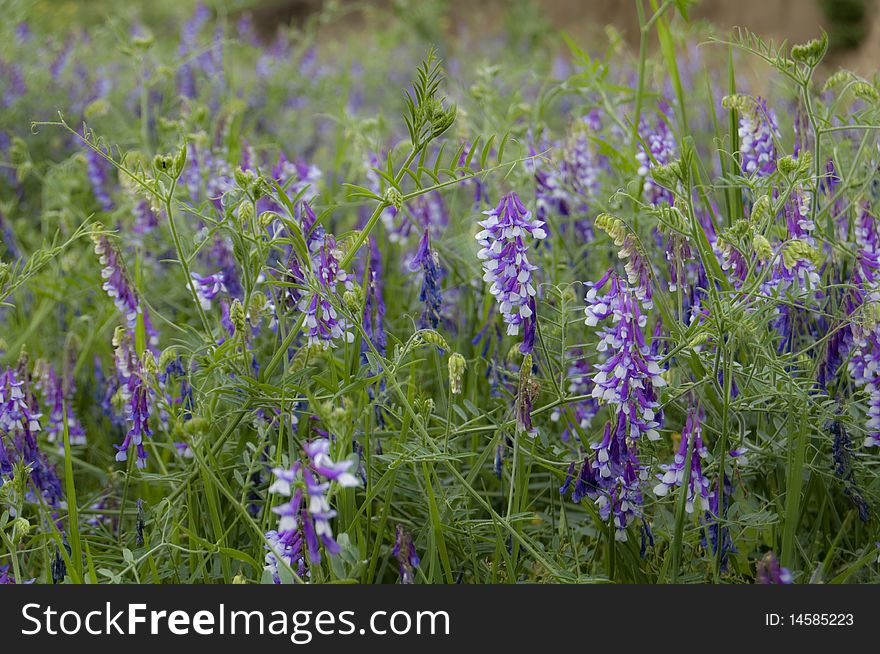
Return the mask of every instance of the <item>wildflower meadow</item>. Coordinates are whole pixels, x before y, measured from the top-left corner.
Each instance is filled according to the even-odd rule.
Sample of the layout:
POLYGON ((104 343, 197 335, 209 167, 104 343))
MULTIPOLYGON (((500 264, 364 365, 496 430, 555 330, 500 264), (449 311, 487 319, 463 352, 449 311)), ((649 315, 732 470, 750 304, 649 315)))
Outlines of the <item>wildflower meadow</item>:
POLYGON ((315 584, 716 583, 823 584, 880 582, 880 94, 876 78, 829 66, 825 33, 806 43, 774 43, 743 27, 729 32, 692 19, 684 0, 635 0, 636 48, 601 24, 587 43, 547 25, 532 2, 515 1, 496 24, 446 24, 443 3, 396 2, 381 13, 359 3, 330 3, 301 23, 265 31, 232 2, 120 3, 104 13, 46 12, 44 3, 7 0, 0 29, 0 583, 315 584))

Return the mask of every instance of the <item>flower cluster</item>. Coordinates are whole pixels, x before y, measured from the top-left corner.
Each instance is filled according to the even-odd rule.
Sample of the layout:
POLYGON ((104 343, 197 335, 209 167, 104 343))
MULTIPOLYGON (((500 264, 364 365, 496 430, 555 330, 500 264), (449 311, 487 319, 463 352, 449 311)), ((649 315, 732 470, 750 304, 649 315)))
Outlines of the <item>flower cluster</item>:
POLYGON ((677 145, 664 113, 659 113, 653 126, 645 118, 641 120, 639 132, 640 136, 639 150, 636 155, 639 176, 644 177, 643 190, 647 202, 652 205, 667 204, 672 205, 674 197, 671 191, 659 185, 650 175, 651 169, 658 166, 663 166, 672 162, 677 156, 677 145))
POLYGON ((419 297, 420 301, 424 303, 424 309, 419 322, 419 327, 437 329, 440 322, 440 312, 442 304, 442 292, 440 286, 440 278, 442 274, 442 269, 439 264, 439 258, 436 251, 431 249, 429 231, 425 229, 416 254, 409 266, 411 271, 415 271, 421 268, 423 272, 423 279, 419 297))
POLYGON ((13 473, 13 467, 16 462, 21 462, 29 468, 28 496, 35 502, 34 490, 38 491, 42 500, 50 507, 60 507, 64 501, 61 483, 54 466, 38 446, 37 436, 41 429, 40 418, 42 418, 32 386, 32 379, 27 367, 27 359, 23 356, 17 368, 8 367, 0 376, 0 487, 13 473))
POLYGON ((685 466, 689 447, 691 451, 691 456, 686 505, 686 513, 693 513, 695 501, 699 501, 701 510, 707 512, 710 508, 710 502, 714 494, 710 487, 709 479, 703 474, 702 465, 702 459, 708 457, 708 452, 703 444, 701 423, 703 418, 702 409, 688 411, 685 427, 681 434, 681 440, 679 451, 674 455, 673 463, 660 465, 665 474, 657 476, 660 481, 653 489, 655 494, 659 496, 666 496, 671 489, 684 485, 684 476, 688 473, 685 466))
POLYGON ((129 328, 135 329, 138 314, 142 311, 137 293, 132 285, 127 273, 122 255, 106 234, 100 231, 100 225, 96 227, 92 234, 94 249, 100 263, 103 267, 101 273, 104 282, 102 287, 113 300, 116 306, 125 317, 129 328))
POLYGON ((512 192, 503 197, 495 208, 483 213, 489 217, 479 223, 483 228, 476 236, 481 248, 477 256, 483 261, 484 281, 491 283, 490 292, 496 299, 507 327, 507 335, 518 335, 520 327, 526 321, 532 318, 534 312, 530 300, 537 294, 533 284, 533 272, 538 268, 527 259, 528 244, 523 238, 528 237, 539 240, 546 237, 543 221, 533 220, 531 212, 526 210, 516 193, 512 192))
POLYGON ((330 300, 330 296, 336 296, 337 283, 352 285, 345 270, 341 269, 338 263, 338 251, 334 237, 326 234, 316 255, 315 267, 321 290, 301 297, 298 308, 305 314, 304 323, 309 345, 319 345, 324 349, 329 349, 339 338, 351 344, 354 340, 353 334, 347 330, 345 323, 340 319, 336 310, 330 300))
POLYGON ((334 462, 330 455, 331 443, 328 438, 320 438, 304 445, 305 459, 296 462, 288 469, 276 468, 272 470, 276 479, 268 491, 291 499, 271 510, 280 517, 277 531, 268 532, 266 536, 270 544, 266 559, 266 569, 270 571, 276 583, 280 583, 278 559, 282 559, 301 576, 305 573, 307 566, 303 550, 304 544, 309 564, 315 565, 321 561, 321 544, 329 555, 334 556, 341 550, 333 536, 330 520, 337 514, 331 507, 327 495, 332 481, 342 488, 351 488, 360 484, 350 470, 356 469, 356 463, 349 460, 334 462))
POLYGON ((37 362, 39 382, 38 383, 45 406, 50 407, 47 422, 46 431, 50 442, 57 442, 63 449, 63 434, 65 414, 66 413, 69 440, 71 445, 84 445, 86 441, 85 431, 74 412, 71 404, 72 386, 72 380, 65 382, 57 375, 53 366, 44 362, 37 362))
POLYGON ((583 478, 580 488, 596 501, 603 519, 613 518, 616 538, 626 540, 626 528, 641 514, 642 488, 648 474, 638 459, 638 443, 642 436, 652 441, 659 439, 659 407, 654 388, 666 385, 657 358, 646 343, 642 332, 646 323, 646 316, 642 314, 636 292, 610 269, 596 284, 587 283, 586 325, 593 326, 610 318, 612 323, 599 331, 598 353, 607 355, 605 361, 595 364, 595 373, 592 378, 592 397, 611 406, 612 418, 606 423, 602 440, 592 445, 596 458, 588 465, 584 462, 579 479, 583 478), (604 295, 598 292, 607 285, 609 289, 604 295))
POLYGON ((738 133, 740 145, 740 166, 745 174, 765 177, 776 171, 776 142, 780 137, 775 114, 768 106, 764 98, 739 95, 728 99, 729 105, 736 108, 739 113, 739 124, 738 133))
POLYGON ((128 460, 128 448, 135 446, 137 453, 136 464, 138 468, 145 468, 147 454, 142 440, 153 435, 149 423, 151 404, 151 391, 146 380, 147 373, 134 350, 129 333, 119 327, 113 336, 114 354, 117 378, 115 382, 119 401, 123 407, 124 424, 129 426, 122 444, 113 446, 117 451, 115 459, 120 462, 128 460))

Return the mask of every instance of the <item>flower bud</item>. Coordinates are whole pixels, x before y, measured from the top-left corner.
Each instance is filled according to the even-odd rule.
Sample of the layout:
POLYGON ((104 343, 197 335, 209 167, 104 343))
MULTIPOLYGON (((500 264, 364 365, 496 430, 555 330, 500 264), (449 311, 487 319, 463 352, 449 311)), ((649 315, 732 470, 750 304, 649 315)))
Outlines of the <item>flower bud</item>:
POLYGON ((798 170, 798 161, 789 155, 783 157, 778 160, 777 165, 778 169, 785 175, 788 176, 794 173, 798 170))
POLYGON ((246 319, 244 310, 240 300, 235 298, 230 308, 230 318, 236 333, 244 333, 246 325, 246 319))
POLYGON ((463 375, 467 368, 467 361, 459 352, 455 352, 450 355, 448 362, 449 380, 451 393, 454 395, 461 394, 462 390, 462 381, 463 375))
POLYGON ((772 255, 772 247, 769 241, 761 234, 756 234, 753 238, 752 244, 755 253, 759 260, 764 261, 769 260, 772 255))
POLYGON ((352 313, 356 313, 361 310, 363 302, 363 292, 361 286, 353 286, 352 288, 345 291, 343 295, 343 301, 345 305, 352 313))
POLYGON ((444 350, 450 349, 448 344, 444 337, 434 330, 428 329, 420 331, 418 334, 423 342, 434 345, 444 350))
POLYGON ((393 187, 387 189, 383 200, 389 205, 398 210, 402 209, 403 202, 403 198, 399 190, 393 187))
POLYGON ((254 208, 252 202, 246 201, 240 204, 238 208, 238 218, 241 225, 248 225, 254 217, 254 208))
POLYGON ((823 33, 822 37, 817 39, 813 39, 804 44, 798 44, 791 47, 791 57, 796 61, 804 63, 814 67, 823 57, 827 49, 828 42, 827 35, 823 33))
POLYGON ((19 541, 28 535, 31 529, 31 524, 25 517, 17 517, 13 522, 13 529, 14 529, 17 541, 19 541))

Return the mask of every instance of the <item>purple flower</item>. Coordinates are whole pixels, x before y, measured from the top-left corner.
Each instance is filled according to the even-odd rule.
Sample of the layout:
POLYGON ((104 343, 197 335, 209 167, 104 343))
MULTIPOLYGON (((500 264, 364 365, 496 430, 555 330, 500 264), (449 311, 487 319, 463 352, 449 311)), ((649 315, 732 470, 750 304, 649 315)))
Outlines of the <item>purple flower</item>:
POLYGON ((41 366, 39 385, 43 398, 44 404, 51 409, 48 417, 46 431, 49 441, 58 443, 63 451, 64 407, 66 401, 66 410, 68 426, 68 436, 71 445, 84 445, 86 441, 85 432, 74 412, 71 404, 70 389, 66 392, 61 380, 51 365, 46 364, 41 366))
POLYGON ((217 235, 214 239, 209 255, 206 260, 211 267, 215 269, 219 269, 219 273, 222 273, 222 280, 225 288, 231 298, 235 298, 242 299, 244 292, 240 280, 236 264, 231 248, 224 239, 217 235))
POLYGON ((10 564, 0 566, 0 585, 12 585, 16 583, 15 579, 10 573, 10 564))
POLYGON ((366 269, 365 274, 367 278, 367 290, 365 299, 363 323, 365 334, 379 354, 384 356, 387 345, 384 323, 386 308, 383 293, 381 257, 375 239, 370 236, 370 254, 369 265, 366 269))
POLYGON ((652 354, 643 337, 642 330, 646 323, 646 317, 642 314, 634 291, 621 280, 616 274, 609 270, 596 284, 588 283, 585 312, 587 325, 596 326, 599 320, 611 318, 613 326, 599 330, 600 339, 597 349, 600 353, 609 352, 607 360, 595 365, 596 373, 592 379, 594 386, 592 392, 594 398, 618 407, 631 407, 635 409, 636 421, 631 426, 630 436, 634 439, 643 432, 651 441, 660 438, 655 429, 654 410, 658 405, 654 398, 653 388, 666 385, 657 357, 652 354), (597 292, 610 281, 609 292, 603 296, 597 292))
POLYGON ((516 193, 512 192, 503 197, 495 208, 483 213, 489 217, 478 224, 484 228, 476 236, 481 248, 477 256, 483 261, 484 281, 491 283, 490 292, 495 297, 507 328, 507 335, 518 335, 520 326, 534 314, 529 301, 536 293, 533 283, 533 273, 538 267, 529 263, 527 256, 528 246, 524 236, 540 240, 546 236, 542 221, 532 219, 532 213, 526 210, 516 193))
POLYGON ((134 230, 137 234, 143 234, 152 231, 158 224, 158 216, 152 209, 149 201, 142 199, 136 203, 134 210, 135 221, 134 230))
POLYGON ((761 584, 793 584, 792 576, 789 570, 781 566, 776 556, 773 552, 769 552, 756 564, 756 583, 761 584))
POLYGON ((191 275, 194 282, 199 300, 203 308, 209 309, 211 305, 211 301, 221 292, 225 293, 227 289, 224 284, 224 273, 221 271, 204 277, 193 271, 191 275))
POLYGON ((739 114, 740 165, 746 175, 768 176, 776 170, 776 153, 775 140, 780 138, 775 114, 772 109, 768 108, 765 100, 761 97, 737 96, 739 99, 736 103, 739 114))
POLYGON ((337 514, 331 507, 326 494, 332 481, 344 488, 354 487, 360 484, 352 472, 358 467, 354 461, 333 461, 330 455, 331 444, 329 439, 322 438, 306 444, 304 448, 306 458, 302 461, 297 461, 288 469, 276 468, 272 471, 276 479, 268 491, 291 499, 271 510, 279 517, 278 531, 266 533, 271 546, 266 557, 266 569, 271 571, 276 583, 280 583, 277 558, 282 557, 302 577, 306 567, 303 551, 303 542, 308 553, 308 564, 315 565, 321 561, 321 545, 331 557, 339 553, 340 549, 334 538, 330 522, 337 514))
POLYGON ((59 507, 63 500, 63 491, 55 467, 37 445, 37 434, 41 429, 39 408, 32 387, 32 379, 27 367, 27 360, 23 358, 16 368, 9 367, 0 376, 0 487, 4 482, 4 478, 12 474, 14 462, 21 462, 29 466, 30 483, 28 487, 28 495, 33 502, 38 500, 32 495, 35 488, 50 507, 59 507))
POLYGON ((121 254, 106 235, 96 230, 92 235, 95 251, 103 268, 101 272, 104 282, 102 287, 113 300, 115 305, 125 316, 129 328, 135 329, 138 314, 142 311, 137 294, 129 280, 121 254))
POLYGON ((338 338, 350 343, 354 341, 353 335, 344 329, 336 311, 328 299, 317 293, 313 293, 310 298, 303 298, 299 306, 300 310, 305 313, 305 326, 309 345, 319 345, 324 349, 329 349, 338 338))
POLYGON ((103 156, 91 148, 88 148, 86 152, 87 171, 94 195, 102 211, 108 212, 113 210, 114 205, 107 188, 108 183, 107 164, 103 156))
POLYGON ((27 88, 21 70, 19 66, 0 59, 0 106, 5 108, 10 106, 18 99, 26 94, 27 88))
POLYGON ((595 455, 590 474, 590 487, 599 489, 594 498, 604 520, 613 517, 617 540, 626 540, 626 528, 641 515, 642 488, 647 475, 638 458, 638 442, 643 435, 650 440, 659 440, 659 406, 653 388, 665 385, 657 356, 645 342, 642 332, 647 318, 641 313, 636 290, 625 283, 610 269, 597 283, 587 283, 586 325, 597 326, 599 321, 611 320, 611 325, 600 329, 597 351, 608 358, 594 366, 592 397, 611 406, 612 418, 606 424, 602 440, 592 445, 595 455), (610 289, 604 295, 598 292, 607 285, 610 289))
POLYGON ((347 471, 353 466, 350 461, 333 462, 330 456, 330 441, 326 439, 319 439, 303 445, 303 449, 310 460, 311 466, 316 473, 331 481, 336 481, 341 487, 353 487, 358 485, 357 479, 347 471))
POLYGON ((399 566, 401 584, 414 584, 414 571, 420 564, 420 559, 418 555, 411 535, 401 525, 397 525, 396 530, 396 538, 394 547, 391 554, 397 558, 399 566))
POLYGON ((319 251, 323 245, 326 234, 322 225, 317 222, 317 218, 308 202, 304 201, 298 204, 299 215, 302 231, 306 241, 309 251, 313 253, 319 251))
POLYGON ((437 252, 431 249, 430 244, 429 230, 425 228, 424 232, 416 254, 409 265, 410 270, 414 271, 421 267, 423 271, 423 280, 419 298, 424 304, 424 309, 419 322, 420 328, 430 327, 435 329, 439 326, 442 301, 442 294, 440 286, 440 278, 442 273, 437 252))
POLYGON ((149 426, 150 410, 150 390, 143 378, 145 373, 139 364, 137 370, 132 372, 128 379, 127 393, 129 397, 127 411, 127 418, 131 426, 121 445, 113 445, 117 450, 116 461, 126 461, 128 457, 128 451, 131 446, 136 446, 137 456, 136 466, 141 469, 145 467, 147 454, 143 444, 143 438, 152 436, 152 431, 149 426))
POLYGON ((656 120, 653 126, 644 117, 640 123, 639 130, 641 138, 636 158, 639 164, 638 171, 639 176, 644 178, 643 189, 648 203, 655 205, 664 203, 671 205, 673 201, 673 195, 671 191, 660 186, 650 177, 650 170, 656 166, 663 166, 673 161, 677 156, 677 146, 672 132, 668 124, 664 111, 657 114, 656 120))
POLYGON ((542 136, 536 148, 535 144, 531 144, 529 148, 530 159, 526 161, 526 169, 534 174, 535 186, 535 196, 536 216, 539 221, 544 221, 549 215, 564 216, 569 216, 572 199, 566 187, 565 178, 566 171, 549 157, 548 152, 559 144, 549 142, 542 136))
POLYGON ((320 169, 301 160, 294 162, 287 160, 283 153, 279 157, 279 161, 273 173, 274 177, 282 182, 291 198, 298 196, 307 203, 311 202, 318 196, 318 185, 324 174, 320 169))
MULTIPOLYGON (((701 520, 704 530, 701 540, 703 547, 709 549, 714 555, 719 556, 720 547, 720 569, 723 571, 727 569, 729 554, 738 552, 731 537, 730 528, 724 524, 726 520, 731 496, 733 491, 733 486, 725 473, 723 481, 723 499, 719 502, 719 494, 714 491, 709 500, 709 506, 701 520)), ((741 457, 742 453, 734 449, 730 454, 735 458, 741 457)))
POLYGON ((714 494, 710 487, 710 482, 704 475, 702 469, 702 459, 708 457, 708 452, 703 444, 701 424, 703 418, 702 409, 688 411, 685 428, 682 432, 680 447, 674 458, 673 463, 660 466, 665 474, 656 476, 661 480, 653 489, 655 494, 659 496, 666 496, 670 490, 683 484, 686 472, 685 467, 689 446, 691 450, 691 461, 686 504, 685 508, 688 513, 693 513, 695 501, 699 500, 701 510, 707 512, 710 508, 710 501, 714 494))

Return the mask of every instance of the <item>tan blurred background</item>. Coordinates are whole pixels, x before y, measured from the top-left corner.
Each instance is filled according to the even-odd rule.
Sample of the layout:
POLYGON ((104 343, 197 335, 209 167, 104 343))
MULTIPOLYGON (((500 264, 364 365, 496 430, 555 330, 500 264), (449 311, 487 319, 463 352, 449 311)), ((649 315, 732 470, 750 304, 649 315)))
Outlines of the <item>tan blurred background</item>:
MULTIPOLYGON (((830 34, 832 47, 829 63, 856 69, 867 74, 875 72, 880 58, 880 0, 702 0, 691 8, 691 19, 709 21, 724 30, 737 26, 746 27, 767 39, 803 42, 818 35, 823 28, 830 34)), ((607 24, 614 25, 632 44, 638 40, 638 24, 634 0, 532 0, 537 7, 536 14, 554 27, 564 30, 580 41, 594 36, 607 24)), ((445 25, 449 30, 466 23, 478 29, 483 26, 489 29, 500 24, 503 16, 522 5, 522 0, 442 0, 447 7, 445 25)), ((342 0, 253 0, 248 8, 263 30, 270 31, 278 24, 301 21, 331 2, 346 10, 358 4, 342 0)), ((413 0, 373 0, 367 4, 379 11, 418 6, 413 0)), ((349 14, 342 29, 355 28, 359 23, 357 14, 349 14)))

